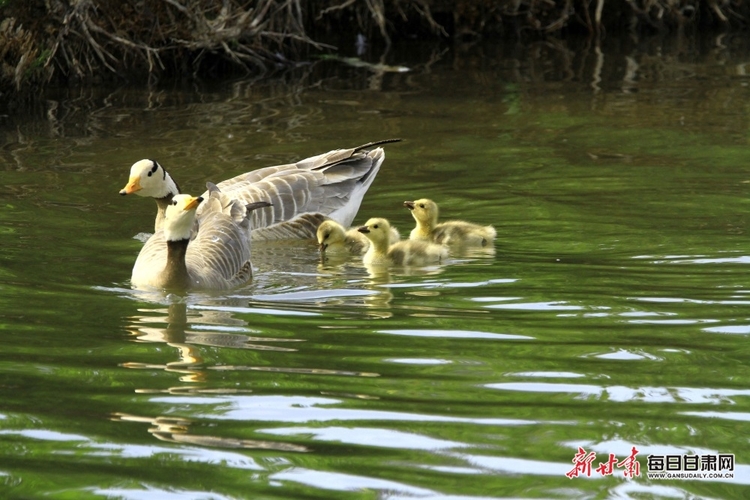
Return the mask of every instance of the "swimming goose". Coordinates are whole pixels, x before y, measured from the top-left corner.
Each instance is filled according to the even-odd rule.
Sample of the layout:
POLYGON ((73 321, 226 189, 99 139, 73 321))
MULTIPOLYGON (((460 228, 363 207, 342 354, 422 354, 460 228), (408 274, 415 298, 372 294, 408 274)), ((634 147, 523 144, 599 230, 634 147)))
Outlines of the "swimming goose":
POLYGON ((399 241, 390 245, 390 223, 384 218, 370 218, 364 226, 357 228, 362 233, 371 241, 371 245, 363 257, 363 263, 373 265, 386 265, 391 264, 407 266, 422 266, 440 262, 448 257, 448 251, 446 247, 437 244, 421 241, 411 240, 399 241))
POLYGON ((404 206, 408 208, 416 222, 416 226, 410 233, 410 240, 426 241, 453 246, 489 246, 496 236, 496 231, 492 225, 484 226, 460 220, 452 220, 438 224, 438 205, 430 199, 420 199, 415 201, 405 201, 404 206))
MULTIPOLYGON (((355 148, 334 150, 290 164, 266 167, 239 175, 219 183, 219 187, 223 193, 245 204, 266 200, 273 206, 255 211, 252 215, 252 240, 273 240, 293 238, 315 238, 317 228, 323 220, 330 218, 347 227, 351 224, 367 191, 379 170, 385 158, 384 150, 379 145, 400 141, 400 138, 367 143, 355 148)), ((132 165, 128 183, 119 193, 123 195, 134 194, 155 199, 157 206, 155 231, 159 230, 163 222, 165 210, 175 195, 180 193, 180 188, 163 166, 153 159, 143 159, 132 165)), ((198 207, 197 215, 199 222, 205 210, 202 205, 198 207)))
MULTIPOLYGON (((317 234, 317 239, 321 253, 334 254, 364 254, 370 246, 370 240, 361 232, 357 228, 353 227, 347 230, 337 222, 332 220, 326 220, 318 227, 317 234)), ((400 235, 398 231, 395 227, 390 227, 390 242, 396 242, 400 240, 400 235)))
POLYGON ((209 183, 208 198, 196 197, 185 194, 175 195, 165 210, 162 229, 153 234, 141 249, 132 271, 131 283, 135 288, 188 289, 228 289, 245 283, 252 278, 252 268, 250 260, 250 240, 246 237, 252 211, 270 205, 263 201, 245 205, 221 192, 215 185, 209 183), (196 232, 195 228, 196 210, 203 201, 204 211, 196 232))

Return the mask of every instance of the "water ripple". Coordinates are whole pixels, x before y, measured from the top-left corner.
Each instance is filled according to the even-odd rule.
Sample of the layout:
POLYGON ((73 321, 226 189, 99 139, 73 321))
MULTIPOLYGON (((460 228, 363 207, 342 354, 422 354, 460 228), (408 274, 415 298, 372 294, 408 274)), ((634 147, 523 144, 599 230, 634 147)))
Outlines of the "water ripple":
POLYGON ((107 489, 93 488, 86 489, 97 495, 103 496, 107 498, 116 498, 124 500, 152 500, 157 498, 160 500, 192 500, 196 499, 205 500, 239 500, 239 497, 233 497, 221 494, 211 493, 205 491, 185 490, 171 487, 167 489, 160 488, 144 485, 144 489, 105 488, 107 489))
POLYGON ((545 302, 530 302, 522 303, 500 304, 492 304, 483 306, 490 309, 504 309, 517 310, 540 311, 560 311, 583 310, 585 307, 570 304, 564 301, 549 301, 545 302))
POLYGON ((741 421, 750 422, 750 413, 738 412, 725 412, 706 411, 702 412, 680 412, 684 415, 695 416, 706 418, 715 418, 736 421, 741 421))
POLYGON ((327 299, 346 297, 346 298, 368 296, 380 293, 372 290, 350 289, 336 289, 334 290, 315 290, 273 294, 260 295, 256 295, 249 297, 253 300, 258 301, 306 301, 315 302, 327 299))
POLYGON ((389 359, 385 359, 384 361, 395 363, 409 364, 418 365, 441 365, 448 364, 452 363, 452 361, 444 359, 413 358, 393 358, 389 359))
POLYGON ((615 402, 628 402, 639 401, 651 403, 673 403, 680 402, 694 404, 711 404, 734 403, 728 398, 739 396, 750 396, 750 389, 723 389, 680 387, 647 387, 631 388, 623 386, 609 386, 605 387, 595 385, 552 383, 530 382, 487 383, 484 387, 501 390, 546 393, 567 393, 578 394, 578 398, 600 397, 615 402))
POLYGON ((334 420, 345 421, 359 420, 364 421, 394 421, 443 422, 463 423, 481 425, 501 425, 505 426, 534 425, 540 421, 521 419, 456 417, 376 410, 366 410, 330 407, 342 401, 329 398, 294 396, 223 396, 196 396, 192 397, 174 396, 156 396, 150 400, 157 403, 189 405, 198 413, 197 417, 224 420, 284 422, 304 423, 317 421, 322 422, 334 420), (201 413, 199 409, 201 405, 212 407, 210 412, 201 413))
POLYGON ((306 312, 295 310, 268 308, 240 307, 238 306, 212 306, 194 305, 190 308, 198 310, 209 310, 231 312, 236 313, 261 314, 279 316, 321 316, 321 313, 310 312, 306 312))
POLYGON ((729 334, 736 335, 743 335, 750 334, 750 325, 726 325, 726 326, 708 327, 701 330, 711 333, 729 334))
POLYGON ((534 337, 521 335, 484 332, 476 331, 452 330, 428 330, 406 329, 398 330, 378 330, 377 332, 386 334, 410 336, 423 337, 446 338, 498 339, 499 340, 534 340, 534 337))
POLYGON ((394 481, 380 479, 341 473, 318 471, 296 467, 285 471, 276 473, 270 476, 270 481, 291 481, 296 482, 319 489, 339 491, 382 490, 395 493, 399 493, 422 497, 436 494, 433 491, 407 485, 394 481))
POLYGON ((472 445, 464 443, 432 438, 414 433, 384 429, 357 427, 350 428, 342 427, 327 427, 323 428, 311 427, 289 427, 287 428, 260 429, 256 431, 277 435, 287 436, 300 435, 310 435, 315 439, 323 441, 338 442, 355 445, 416 450, 437 450, 468 447, 472 445))
POLYGON ((649 260, 654 264, 750 264, 750 256, 724 257, 710 257, 700 256, 678 255, 655 256, 651 255, 634 256, 633 259, 642 259, 649 260))

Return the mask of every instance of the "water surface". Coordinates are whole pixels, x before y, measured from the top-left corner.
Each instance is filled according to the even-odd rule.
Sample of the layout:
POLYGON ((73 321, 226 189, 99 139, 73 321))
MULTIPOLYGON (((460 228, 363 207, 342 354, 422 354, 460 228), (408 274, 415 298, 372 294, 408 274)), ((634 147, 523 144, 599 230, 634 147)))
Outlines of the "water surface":
POLYGON ((321 60, 274 80, 57 91, 35 109, 2 117, 0 222, 0 488, 3 498, 243 499, 248 498, 742 498, 750 481, 750 379, 747 202, 748 103, 747 53, 730 39, 698 46, 566 47, 548 43, 525 47, 411 48, 387 54, 385 63, 411 70, 386 72, 321 60), (456 256, 444 265, 374 274, 355 258, 321 260, 312 241, 255 244, 255 281, 224 294, 195 293, 184 297, 132 291, 127 280, 141 243, 135 236, 152 229, 154 208, 150 200, 117 196, 133 161, 157 158, 189 193, 201 193, 206 180, 218 181, 252 169, 393 136, 405 141, 386 146, 387 158, 355 221, 384 215, 406 235, 413 223, 402 201, 428 196, 441 204, 443 216, 496 225, 495 252, 456 256), (612 476, 566 477, 578 448, 624 459, 635 445, 644 474, 647 454, 736 454, 735 478, 706 481, 627 479, 620 468, 612 476))

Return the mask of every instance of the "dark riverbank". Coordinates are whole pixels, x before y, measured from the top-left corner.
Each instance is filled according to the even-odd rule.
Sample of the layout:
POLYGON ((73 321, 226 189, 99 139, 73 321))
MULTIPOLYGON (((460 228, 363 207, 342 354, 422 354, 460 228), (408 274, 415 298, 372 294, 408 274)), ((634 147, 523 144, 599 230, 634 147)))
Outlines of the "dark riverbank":
POLYGON ((743 2, 719 1, 640 1, 568 0, 564 2, 525 0, 501 1, 479 0, 452 1, 438 0, 382 0, 367 2, 339 1, 264 0, 248 4, 232 0, 221 2, 202 0, 187 2, 176 0, 118 2, 39 0, 0 0, 0 92, 3 100, 22 99, 51 84, 98 83, 109 81, 157 81, 164 78, 215 78, 240 74, 259 75, 331 54, 338 56, 380 54, 395 41, 414 39, 461 43, 490 38, 516 43, 542 39, 558 41, 584 36, 599 40, 607 37, 636 38, 668 34, 688 39, 707 30, 731 33, 745 29, 750 18, 750 7, 743 2))

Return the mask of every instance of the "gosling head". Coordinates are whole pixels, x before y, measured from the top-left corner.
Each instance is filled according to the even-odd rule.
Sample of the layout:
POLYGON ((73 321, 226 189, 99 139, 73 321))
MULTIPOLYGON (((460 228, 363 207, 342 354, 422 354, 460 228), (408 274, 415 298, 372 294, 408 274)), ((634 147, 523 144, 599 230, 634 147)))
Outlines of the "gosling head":
POLYGON ((437 224, 438 216, 438 207, 436 203, 428 199, 421 199, 414 201, 405 201, 404 206, 409 209, 413 217, 417 222, 432 225, 437 224))
POLYGON ((128 182, 124 188, 118 192, 122 195, 134 194, 144 197, 163 198, 170 195, 174 196, 180 193, 179 188, 172 178, 160 164, 154 160, 144 159, 133 164, 131 168, 128 182))
POLYGON ((326 220, 321 223, 317 230, 317 240, 319 244, 319 248, 320 252, 324 252, 331 245, 344 242, 345 234, 344 229, 337 222, 330 220, 326 220))
POLYGON ((385 243, 387 246, 390 242, 390 225, 387 219, 381 218, 372 218, 367 221, 365 225, 358 228, 358 231, 362 233, 376 245, 385 243))
POLYGON ((197 207, 203 201, 203 197, 195 197, 185 194, 175 195, 165 211, 164 230, 165 239, 168 241, 176 241, 189 239, 194 225, 197 207))

